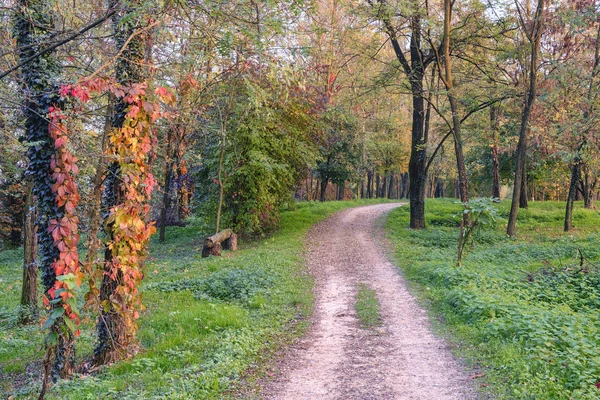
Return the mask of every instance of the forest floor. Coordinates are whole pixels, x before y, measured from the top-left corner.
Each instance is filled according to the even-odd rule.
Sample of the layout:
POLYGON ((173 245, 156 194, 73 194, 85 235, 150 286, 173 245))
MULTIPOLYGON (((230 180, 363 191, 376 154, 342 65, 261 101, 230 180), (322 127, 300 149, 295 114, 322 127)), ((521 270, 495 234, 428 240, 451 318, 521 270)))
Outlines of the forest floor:
POLYGON ((386 243, 381 222, 389 211, 401 205, 397 203, 368 206, 345 210, 318 224, 308 234, 308 268, 316 280, 316 296, 312 327, 308 334, 286 352, 274 373, 278 378, 266 383, 265 395, 266 399, 469 399, 475 397, 468 373, 456 363, 445 342, 432 334, 427 316, 409 292, 396 267, 389 262, 385 251, 386 243), (374 295, 369 306, 369 289, 374 295))

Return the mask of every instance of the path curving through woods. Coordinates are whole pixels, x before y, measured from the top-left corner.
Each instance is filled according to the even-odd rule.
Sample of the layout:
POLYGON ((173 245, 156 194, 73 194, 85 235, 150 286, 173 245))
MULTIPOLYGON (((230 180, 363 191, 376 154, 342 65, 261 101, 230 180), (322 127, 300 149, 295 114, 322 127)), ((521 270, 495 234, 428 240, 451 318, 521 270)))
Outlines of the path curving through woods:
POLYGON ((396 267, 389 262, 383 249, 384 237, 380 222, 385 214, 401 204, 384 204, 349 209, 336 214, 312 228, 307 238, 309 270, 316 278, 316 296, 312 328, 306 336, 286 352, 278 366, 277 377, 265 386, 264 399, 299 400, 403 399, 410 400, 467 400, 475 397, 466 372, 459 367, 443 341, 432 334, 426 314, 417 304, 409 292, 396 267), (371 330, 361 328, 354 307, 359 283, 364 283, 376 291, 381 308, 382 326, 371 330))

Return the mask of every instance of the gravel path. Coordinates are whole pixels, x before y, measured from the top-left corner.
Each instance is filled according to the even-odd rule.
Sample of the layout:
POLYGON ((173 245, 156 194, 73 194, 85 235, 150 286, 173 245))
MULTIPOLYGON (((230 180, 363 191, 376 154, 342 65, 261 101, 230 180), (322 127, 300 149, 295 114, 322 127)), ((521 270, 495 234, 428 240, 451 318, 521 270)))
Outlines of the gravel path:
POLYGON ((380 399, 464 400, 475 398, 467 374, 460 369, 444 342, 431 333, 425 312, 417 305, 396 268, 387 259, 380 243, 384 241, 381 227, 377 223, 385 213, 402 204, 385 204, 350 209, 337 214, 314 227, 308 236, 308 262, 310 270, 316 279, 316 299, 312 330, 288 351, 278 366, 278 377, 266 385, 264 399, 317 399, 321 400, 380 399), (365 283, 376 291, 381 306, 382 326, 375 331, 360 329, 354 306, 359 283, 365 283))

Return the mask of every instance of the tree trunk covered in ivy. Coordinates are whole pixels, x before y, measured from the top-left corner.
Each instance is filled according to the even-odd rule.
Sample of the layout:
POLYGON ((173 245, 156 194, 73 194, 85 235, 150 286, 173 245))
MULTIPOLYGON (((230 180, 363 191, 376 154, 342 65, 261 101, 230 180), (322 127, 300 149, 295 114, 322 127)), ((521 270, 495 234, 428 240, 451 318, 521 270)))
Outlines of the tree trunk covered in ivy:
MULTIPOLYGON (((45 296, 50 300, 54 299, 48 292, 55 285, 56 277, 52 263, 59 258, 60 251, 54 245, 53 236, 48 232, 49 220, 62 218, 62 213, 57 207, 52 189, 53 182, 50 166, 52 157, 55 153, 54 142, 50 135, 48 115, 50 107, 59 103, 58 90, 58 79, 62 70, 53 50, 49 51, 21 66, 20 85, 24 96, 23 105, 25 140, 33 145, 28 148, 29 164, 25 175, 33 182, 32 192, 37 202, 37 219, 38 263, 45 296)), ((50 5, 46 0, 18 0, 15 16, 14 33, 16 39, 18 56, 22 62, 41 52, 50 43, 49 39, 54 29, 54 22, 50 5)), ((58 335, 56 347, 45 358, 45 370, 51 374, 53 380, 70 375, 74 368, 74 355, 73 334, 59 317, 50 329, 58 335)), ((48 308, 51 313, 56 305, 49 304, 48 308)), ((27 297, 33 298, 34 293, 28 293, 27 297)), ((28 285, 32 290, 35 285, 28 285)))
MULTIPOLYGON (((102 310, 97 324, 98 342, 94 350, 94 364, 99 365, 112 362, 124 358, 128 353, 136 338, 128 337, 125 318, 113 307, 113 296, 118 296, 116 290, 122 283, 123 277, 121 271, 117 270, 116 276, 111 277, 113 262, 113 253, 110 247, 106 245, 104 257, 104 272, 99 295, 100 302, 105 305, 102 310)), ((135 31, 140 28, 142 17, 135 8, 140 1, 109 0, 109 8, 118 10, 112 17, 115 44, 117 51, 121 52, 115 63, 115 69, 116 81, 123 86, 128 86, 145 81, 143 66, 146 54, 146 44, 145 35, 135 31)), ((104 188, 102 203, 104 214, 107 218, 111 208, 122 202, 124 195, 121 191, 121 172, 118 162, 112 162, 108 168, 104 188)), ((128 104, 121 98, 115 104, 112 125, 114 132, 124 126, 128 104)), ((104 229, 109 243, 115 239, 111 223, 105 223, 104 229)))
POLYGON ((36 321, 38 317, 38 287, 36 257, 35 209, 33 195, 33 182, 29 181, 27 185, 27 191, 25 205, 25 215, 23 223, 23 244, 24 254, 23 277, 21 296, 19 322, 24 324, 36 321))

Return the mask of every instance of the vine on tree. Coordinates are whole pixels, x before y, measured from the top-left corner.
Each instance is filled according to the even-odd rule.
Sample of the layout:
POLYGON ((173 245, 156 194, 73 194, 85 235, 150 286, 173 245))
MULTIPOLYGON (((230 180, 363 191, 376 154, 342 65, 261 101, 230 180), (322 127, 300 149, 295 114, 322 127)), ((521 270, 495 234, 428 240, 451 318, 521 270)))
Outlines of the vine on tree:
POLYGON ((77 247, 80 237, 78 231, 79 220, 76 214, 76 206, 80 199, 75 179, 78 172, 77 159, 67 148, 68 134, 64 121, 65 117, 61 109, 54 105, 48 108, 48 132, 54 147, 54 151, 50 158, 48 174, 51 182, 50 190, 54 198, 52 217, 48 221, 46 231, 51 237, 54 256, 49 271, 45 271, 46 276, 53 275, 54 279, 51 285, 47 284, 43 299, 44 305, 49 313, 41 328, 50 330, 45 339, 46 354, 44 358, 44 387, 46 386, 52 362, 51 376, 53 381, 73 373, 75 352, 74 341, 79 334, 77 327, 80 321, 75 292, 82 282, 83 274, 80 268, 77 247))
MULTIPOLYGON (((110 144, 108 158, 113 160, 106 179, 113 190, 104 193, 113 199, 104 199, 105 204, 112 204, 104 218, 105 230, 108 238, 105 246, 113 256, 102 265, 90 271, 90 290, 86 297, 89 304, 96 304, 102 313, 98 323, 98 344, 95 350, 95 356, 111 353, 106 362, 128 355, 135 342, 136 320, 143 309, 139 287, 143 278, 143 266, 147 253, 149 239, 156 230, 153 222, 148 222, 147 217, 150 210, 149 201, 156 182, 151 172, 149 161, 154 144, 152 125, 161 116, 159 103, 148 99, 146 83, 138 83, 125 87, 106 79, 94 79, 75 86, 66 86, 61 89, 61 95, 71 95, 87 102, 90 92, 110 92, 118 99, 126 104, 123 127, 115 128, 110 135, 110 144), (111 287, 110 296, 105 296, 100 289, 101 285, 111 287), (116 349, 119 357, 107 349, 116 349), (116 338, 114 332, 121 332, 116 338), (115 327, 108 324, 121 325, 115 327)), ((153 93, 165 103, 173 104, 175 98, 166 88, 159 87, 153 93)))

